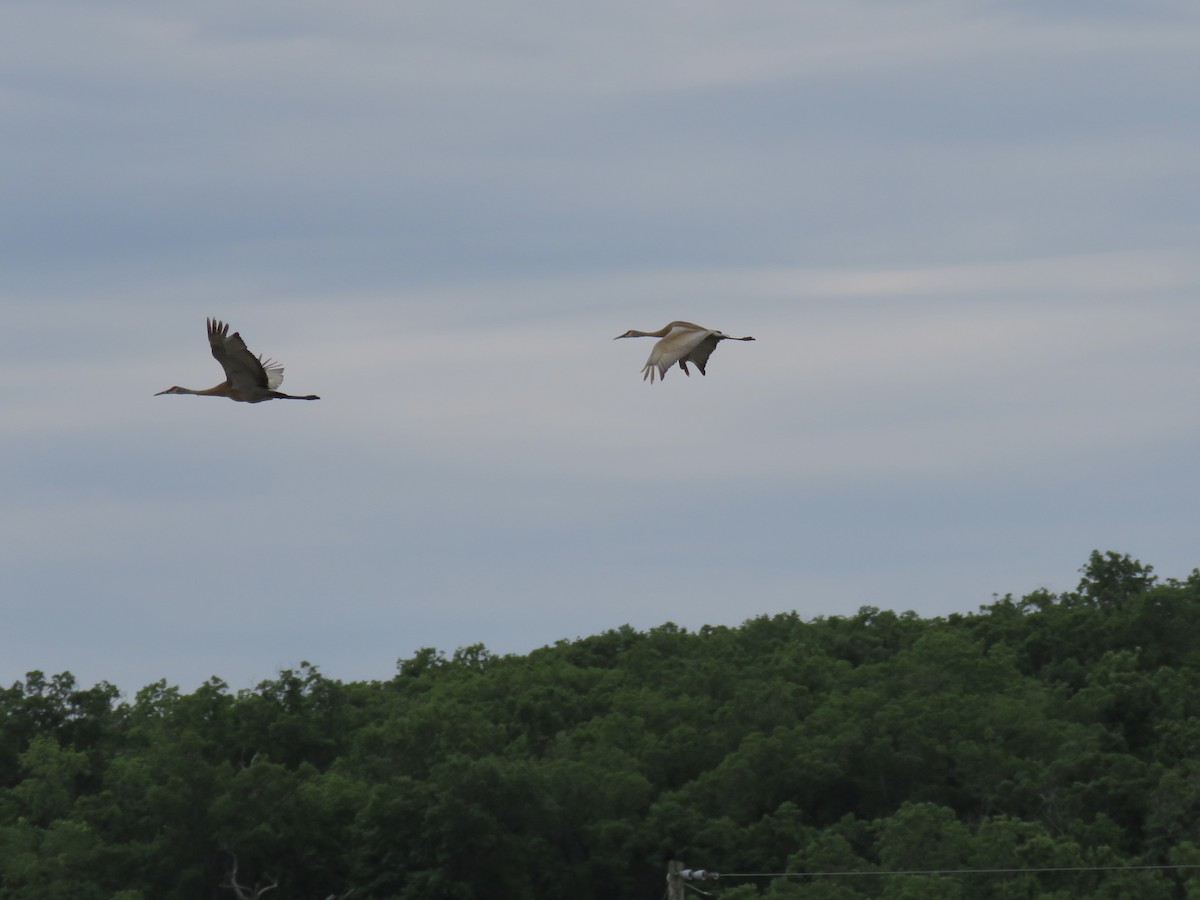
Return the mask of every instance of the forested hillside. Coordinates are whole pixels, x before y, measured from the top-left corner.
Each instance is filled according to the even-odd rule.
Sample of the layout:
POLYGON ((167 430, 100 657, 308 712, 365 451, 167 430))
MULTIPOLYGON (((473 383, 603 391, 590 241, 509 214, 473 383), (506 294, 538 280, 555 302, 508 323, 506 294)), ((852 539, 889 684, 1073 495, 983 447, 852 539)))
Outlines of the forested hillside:
POLYGON ((932 619, 865 608, 856 615, 806 621, 786 614, 692 632, 668 625, 642 633, 626 627, 517 656, 494 656, 478 645, 447 656, 429 649, 399 663, 395 677, 378 683, 339 683, 306 664, 248 691, 232 692, 217 678, 187 694, 160 681, 125 699, 107 683, 81 689, 70 675, 31 675, 0 693, 0 895, 8 900, 154 900, 169 898, 477 898, 661 899, 668 859, 729 874, 864 872, 774 879, 727 877, 697 885, 719 897, 880 898, 1200 898, 1200 834, 1200 573, 1158 584, 1149 567, 1118 553, 1092 554, 1076 592, 999 598, 975 614, 932 619), (1013 868, 1081 871, 885 876, 879 872, 1013 868))

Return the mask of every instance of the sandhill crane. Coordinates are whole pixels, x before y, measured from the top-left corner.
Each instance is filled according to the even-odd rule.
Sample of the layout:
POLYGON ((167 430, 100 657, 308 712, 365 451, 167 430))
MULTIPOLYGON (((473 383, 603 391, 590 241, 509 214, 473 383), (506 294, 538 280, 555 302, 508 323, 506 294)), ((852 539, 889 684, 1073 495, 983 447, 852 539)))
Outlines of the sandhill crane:
POLYGON ((256 403, 272 399, 319 400, 317 395, 290 395, 274 390, 282 383, 284 367, 272 360, 254 356, 248 349, 239 333, 228 335, 229 325, 210 317, 207 321, 208 338, 213 357, 220 363, 227 375, 224 382, 206 390, 195 390, 174 386, 155 395, 172 394, 185 394, 226 397, 239 402, 256 403))
POLYGON ((753 337, 735 337, 691 323, 682 321, 673 321, 658 331, 646 332, 631 330, 614 339, 637 337, 656 337, 661 338, 654 346, 643 369, 644 378, 654 382, 656 369, 660 380, 664 379, 669 368, 677 362, 686 375, 691 375, 686 363, 692 362, 701 373, 705 376, 707 361, 721 340, 754 341, 753 337))

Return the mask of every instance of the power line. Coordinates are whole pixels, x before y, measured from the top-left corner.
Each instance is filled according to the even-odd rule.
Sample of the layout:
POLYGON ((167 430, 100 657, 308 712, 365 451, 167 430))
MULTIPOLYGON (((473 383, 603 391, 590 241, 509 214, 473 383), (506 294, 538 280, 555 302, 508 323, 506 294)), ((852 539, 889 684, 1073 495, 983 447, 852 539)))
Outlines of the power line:
POLYGON ((685 889, 709 897, 713 895, 694 886, 691 881, 714 881, 724 878, 751 879, 863 877, 928 876, 941 876, 946 877, 980 875, 1071 874, 1106 872, 1183 871, 1200 869, 1200 864, 1149 864, 1037 867, 1005 867, 966 869, 853 870, 837 870, 810 872, 752 873, 721 873, 714 870, 686 868, 680 860, 671 860, 668 866, 667 885, 667 900, 684 900, 685 889))
MULTIPOLYGON (((1067 866, 1058 867, 955 869, 891 870, 854 870, 810 872, 758 873, 719 873, 704 870, 702 878, 803 878, 860 876, 877 877, 919 875, 939 875, 948 876, 982 874, 1031 874, 1054 873, 1077 873, 1111 871, 1183 870, 1200 869, 1200 864, 1146 864, 1142 865, 1067 866)), ((688 870, 681 873, 685 878, 688 870)))

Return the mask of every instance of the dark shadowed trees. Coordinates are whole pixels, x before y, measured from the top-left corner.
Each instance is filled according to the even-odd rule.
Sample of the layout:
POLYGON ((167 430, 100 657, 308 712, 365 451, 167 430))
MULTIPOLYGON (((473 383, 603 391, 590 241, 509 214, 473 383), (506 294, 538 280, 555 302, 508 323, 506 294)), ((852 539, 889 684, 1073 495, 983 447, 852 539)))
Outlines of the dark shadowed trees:
POLYGON ((1200 574, 1160 583, 1149 567, 1122 554, 1095 552, 1074 592, 999 598, 974 614, 928 619, 866 607, 854 616, 803 621, 792 613, 690 632, 671 623, 642 633, 628 627, 514 656, 496 656, 477 644, 447 655, 429 648, 402 662, 388 681, 344 684, 305 664, 237 693, 216 678, 187 693, 159 681, 125 701, 110 684, 81 690, 70 675, 37 673, 0 692, 0 896, 17 900, 206 900, 260 892, 264 897, 442 900, 496 897, 657 897, 669 858, 732 873, 789 873, 785 879, 722 879, 719 896, 852 900, 856 898, 1176 898, 1195 893, 1200 865, 1200 658, 1193 639, 1200 626, 1200 574))

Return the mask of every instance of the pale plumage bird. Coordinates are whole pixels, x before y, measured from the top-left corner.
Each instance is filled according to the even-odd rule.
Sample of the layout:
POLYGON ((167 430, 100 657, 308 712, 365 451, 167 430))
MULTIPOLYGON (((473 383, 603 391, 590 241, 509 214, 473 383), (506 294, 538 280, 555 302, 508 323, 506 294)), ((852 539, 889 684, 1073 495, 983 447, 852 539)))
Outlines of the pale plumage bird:
POLYGON ((220 363, 226 374, 225 382, 205 390, 194 390, 178 386, 174 386, 155 395, 172 394, 184 394, 225 397, 240 402, 256 403, 273 399, 319 400, 317 395, 289 395, 276 390, 282 382, 284 368, 275 361, 251 354, 239 333, 228 335, 229 325, 210 317, 207 321, 208 338, 213 357, 220 363))
POLYGON ((674 321, 655 332, 631 330, 614 339, 637 337, 659 337, 643 369, 644 379, 654 383, 656 370, 660 380, 664 379, 669 368, 677 362, 685 374, 691 376, 686 363, 693 363, 702 375, 706 375, 706 363, 721 340, 754 341, 753 337, 732 337, 721 332, 683 321, 674 321))

